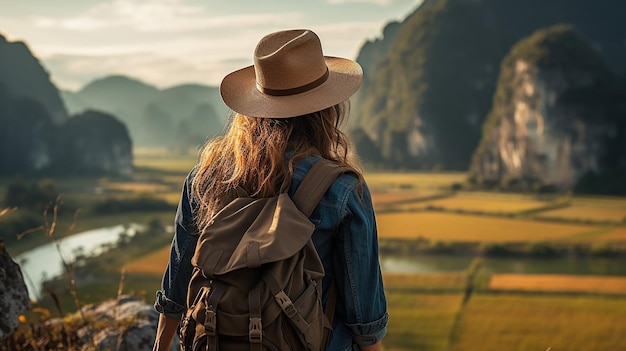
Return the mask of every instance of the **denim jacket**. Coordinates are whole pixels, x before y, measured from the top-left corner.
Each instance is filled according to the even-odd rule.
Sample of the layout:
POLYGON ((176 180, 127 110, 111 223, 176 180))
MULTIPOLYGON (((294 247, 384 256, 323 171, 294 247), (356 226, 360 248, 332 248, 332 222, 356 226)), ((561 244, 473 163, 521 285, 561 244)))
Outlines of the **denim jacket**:
MULTIPOLYGON (((338 295, 333 323, 333 330, 328 350, 347 350, 358 349, 358 345, 370 345, 383 338, 386 333, 388 316, 378 255, 377 228, 369 190, 365 184, 360 192, 358 179, 353 174, 344 174, 334 181, 310 217, 316 228, 312 238, 322 262, 326 273, 322 283, 323 291, 322 298, 325 305, 329 295, 331 283, 334 279, 338 295)), ((190 175, 184 182, 180 204, 175 217, 175 233, 171 248, 170 259, 163 277, 162 289, 157 292, 155 308, 158 312, 163 313, 172 318, 180 319, 185 309, 187 288, 193 267, 191 263, 198 237, 192 220, 194 204, 190 196, 190 175)), ((288 193, 292 195, 312 165, 318 160, 318 156, 311 156, 297 163, 288 193)))

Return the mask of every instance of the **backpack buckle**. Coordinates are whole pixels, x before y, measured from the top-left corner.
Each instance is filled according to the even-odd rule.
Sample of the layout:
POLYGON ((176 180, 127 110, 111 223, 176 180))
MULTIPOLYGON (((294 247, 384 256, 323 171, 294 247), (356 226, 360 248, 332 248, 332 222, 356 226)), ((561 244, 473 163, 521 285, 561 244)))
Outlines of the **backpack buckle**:
POLYGON ((297 313, 297 310, 290 299, 282 289, 278 294, 274 295, 277 302, 286 315, 290 318, 294 317, 297 313))
POLYGON ((249 328, 249 339, 250 343, 260 344, 262 341, 262 328, 261 317, 250 317, 249 328))
POLYGON ((208 309, 208 307, 205 314, 205 318, 204 325, 206 334, 210 336, 215 336, 216 334, 216 314, 214 310, 212 309, 208 309))

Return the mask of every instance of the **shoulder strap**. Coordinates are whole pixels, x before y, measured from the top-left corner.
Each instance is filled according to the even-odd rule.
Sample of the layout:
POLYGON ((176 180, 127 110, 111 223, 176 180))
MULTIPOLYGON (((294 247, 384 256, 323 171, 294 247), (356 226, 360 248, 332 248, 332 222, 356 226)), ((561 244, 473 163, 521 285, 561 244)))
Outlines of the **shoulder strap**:
POLYGON ((309 217, 326 191, 334 181, 338 177, 342 174, 351 171, 347 166, 328 160, 322 158, 312 166, 305 176, 301 183, 298 187, 292 198, 293 201, 303 214, 309 217))

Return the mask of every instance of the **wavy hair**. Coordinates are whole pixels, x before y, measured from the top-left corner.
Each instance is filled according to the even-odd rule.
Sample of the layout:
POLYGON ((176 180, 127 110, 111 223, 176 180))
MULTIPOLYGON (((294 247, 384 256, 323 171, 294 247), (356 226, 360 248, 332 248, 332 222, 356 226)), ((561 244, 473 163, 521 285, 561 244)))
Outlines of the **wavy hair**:
POLYGON ((253 197, 267 197, 277 195, 292 176, 295 163, 306 156, 317 154, 324 158, 345 164, 354 171, 361 182, 363 178, 358 160, 351 150, 351 145, 348 138, 340 129, 349 112, 349 101, 306 115, 284 119, 254 118, 235 113, 231 114, 225 134, 208 141, 201 150, 199 163, 192 179, 192 195, 198 206, 195 218, 197 227, 201 232, 208 226, 213 216, 221 207, 224 198, 239 186, 253 197), (286 159, 287 152, 293 153, 286 159))

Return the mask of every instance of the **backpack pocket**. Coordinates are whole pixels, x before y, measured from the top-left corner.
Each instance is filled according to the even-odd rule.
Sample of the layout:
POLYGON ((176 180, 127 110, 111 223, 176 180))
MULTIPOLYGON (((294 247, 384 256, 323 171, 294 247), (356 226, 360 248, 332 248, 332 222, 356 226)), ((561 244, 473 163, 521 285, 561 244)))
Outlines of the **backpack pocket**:
POLYGON ((180 334, 181 350, 186 351, 200 350, 206 348, 206 327, 205 329, 207 309, 206 302, 211 292, 211 287, 203 286, 198 292, 191 307, 187 311, 185 317, 182 322, 180 330, 180 334))
MULTIPOLYGON (((307 345, 310 350, 320 350, 324 349, 323 340, 324 331, 323 333, 325 317, 321 299, 321 292, 316 282, 311 280, 308 286, 303 293, 298 296, 293 303, 294 306, 306 322, 308 326, 305 330, 301 330, 302 334, 298 334, 302 338, 303 345, 307 345)), ((298 327, 294 324, 296 328, 298 327)))

